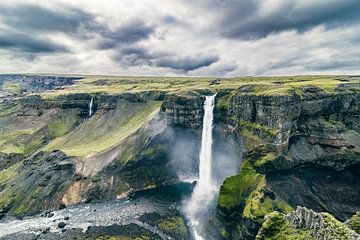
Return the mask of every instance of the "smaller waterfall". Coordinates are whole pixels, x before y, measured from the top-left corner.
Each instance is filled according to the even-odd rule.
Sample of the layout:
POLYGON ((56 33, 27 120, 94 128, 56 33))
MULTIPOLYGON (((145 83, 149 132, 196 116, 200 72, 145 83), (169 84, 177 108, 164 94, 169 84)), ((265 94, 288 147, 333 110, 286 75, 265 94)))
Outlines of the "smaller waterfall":
POLYGON ((91 117, 93 113, 93 98, 91 98, 91 100, 89 104, 89 117, 91 117))
POLYGON ((216 193, 216 187, 212 178, 211 168, 212 162, 212 144, 213 116, 213 112, 215 101, 216 94, 212 96, 207 96, 204 105, 204 110, 203 125, 202 136, 201 149, 199 159, 199 178, 190 199, 186 204, 185 212, 190 223, 193 229, 193 235, 196 240, 201 240, 204 238, 200 236, 199 231, 201 227, 201 223, 206 219, 206 216, 214 200, 216 193))

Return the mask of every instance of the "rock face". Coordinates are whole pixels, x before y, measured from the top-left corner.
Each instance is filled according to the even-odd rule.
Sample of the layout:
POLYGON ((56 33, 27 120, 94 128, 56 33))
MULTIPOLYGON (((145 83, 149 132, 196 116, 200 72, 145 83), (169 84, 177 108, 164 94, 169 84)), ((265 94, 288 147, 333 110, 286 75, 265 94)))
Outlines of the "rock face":
POLYGON ((51 90, 60 87, 73 84, 75 80, 83 79, 80 77, 73 77, 53 76, 49 76, 41 75, 43 76, 29 75, 6 74, 0 74, 0 86, 3 86, 6 82, 10 82, 13 84, 20 84, 21 88, 29 92, 41 92, 45 90, 51 90))
POLYGON ((219 199, 220 219, 227 224, 224 236, 231 239, 253 239, 263 221, 265 214, 275 210, 287 212, 289 207, 304 206, 319 211, 326 211, 331 213, 341 220, 345 220, 355 213, 360 207, 358 203, 360 199, 358 184, 360 180, 358 173, 360 162, 360 131, 359 127, 360 109, 360 93, 345 90, 334 93, 326 93, 320 89, 312 87, 302 89, 302 94, 292 92, 282 95, 257 95, 251 85, 241 88, 228 97, 222 111, 227 115, 225 121, 234 133, 244 140, 244 146, 248 150, 239 176, 225 181, 219 199), (268 193, 274 197, 267 199, 263 193, 268 193))
POLYGON ((200 128, 202 124, 203 106, 204 98, 199 96, 179 95, 172 94, 170 95, 166 95, 164 101, 162 109, 162 114, 165 116, 167 124, 174 126, 178 126, 196 128, 200 128))
POLYGON ((359 235, 344 224, 340 222, 327 213, 317 213, 304 207, 297 207, 297 209, 287 215, 282 214, 278 212, 274 212, 266 216, 265 215, 265 220, 256 238, 257 240, 274 239, 293 239, 326 240, 356 240, 360 239, 360 235, 359 235))
POLYGON ((298 228, 309 228, 316 229, 321 228, 321 227, 324 223, 324 219, 322 215, 323 214, 317 213, 304 207, 297 207, 296 211, 291 213, 290 214, 286 216, 286 219, 290 221, 298 228))
POLYGON ((34 213, 50 208, 55 208, 59 207, 61 197, 66 188, 73 178, 75 178, 75 167, 72 159, 58 151, 47 153, 42 152, 33 156, 25 161, 16 164, 11 167, 4 170, 0 173, 2 181, 1 183, 0 202, 0 208, 2 213, 6 213, 18 216, 24 216, 25 214, 34 213))
MULTIPOLYGON (((315 145, 322 147, 327 147, 331 150, 345 148, 351 149, 359 141, 351 138, 359 136, 355 132, 360 133, 359 123, 360 115, 360 94, 349 92, 342 92, 334 94, 317 93, 307 93, 300 97, 296 94, 283 96, 258 96, 244 93, 240 90, 228 103, 228 116, 236 120, 232 123, 241 127, 241 123, 253 123, 259 126, 259 131, 270 132, 272 136, 271 143, 275 150, 285 155, 289 152, 292 157, 296 161, 304 161, 321 157, 321 153, 311 147, 315 145), (307 152, 306 150, 297 155, 312 154, 313 156, 304 156, 302 160, 297 156, 295 152, 304 147, 308 147, 307 152), (297 147, 294 143, 302 144, 302 146, 297 147), (348 137, 344 135, 353 135, 348 137)), ((342 168, 352 164, 354 162, 350 162, 338 168, 342 168)))

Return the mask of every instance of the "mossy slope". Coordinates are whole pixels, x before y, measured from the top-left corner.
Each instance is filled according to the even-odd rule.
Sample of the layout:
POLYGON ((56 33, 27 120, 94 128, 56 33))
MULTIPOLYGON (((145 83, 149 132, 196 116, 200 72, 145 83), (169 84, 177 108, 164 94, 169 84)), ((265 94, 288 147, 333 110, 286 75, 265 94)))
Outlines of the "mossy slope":
POLYGON ((45 149, 51 151, 56 149, 64 152, 70 156, 75 156, 85 158, 105 150, 115 145, 137 131, 145 123, 150 120, 158 111, 162 102, 154 101, 145 104, 143 103, 133 103, 122 101, 115 110, 110 110, 104 113, 100 113, 96 114, 89 119, 72 132, 56 139, 49 144, 45 149))
POLYGON ((343 223, 335 219, 334 217, 327 213, 322 213, 318 214, 302 208, 298 208, 295 212, 285 215, 279 212, 275 212, 271 213, 265 217, 265 221, 259 231, 256 237, 256 240, 316 240, 321 239, 344 240, 355 240, 360 238, 360 236, 349 228, 343 223), (302 211, 306 212, 306 216, 298 215, 302 211))

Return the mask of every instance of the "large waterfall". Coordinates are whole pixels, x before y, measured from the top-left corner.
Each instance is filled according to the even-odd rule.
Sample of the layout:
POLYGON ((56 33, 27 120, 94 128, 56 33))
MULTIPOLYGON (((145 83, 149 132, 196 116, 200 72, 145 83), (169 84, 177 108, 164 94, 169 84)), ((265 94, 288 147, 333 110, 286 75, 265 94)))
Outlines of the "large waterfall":
POLYGON ((212 141, 213 119, 213 112, 216 94, 212 96, 207 96, 204 105, 204 112, 201 149, 199 159, 200 159, 199 166, 199 178, 192 194, 185 207, 185 212, 193 230, 193 235, 196 240, 204 239, 200 234, 202 221, 206 218, 206 215, 209 211, 210 206, 213 201, 215 196, 216 190, 212 176, 211 170, 212 158, 212 141))

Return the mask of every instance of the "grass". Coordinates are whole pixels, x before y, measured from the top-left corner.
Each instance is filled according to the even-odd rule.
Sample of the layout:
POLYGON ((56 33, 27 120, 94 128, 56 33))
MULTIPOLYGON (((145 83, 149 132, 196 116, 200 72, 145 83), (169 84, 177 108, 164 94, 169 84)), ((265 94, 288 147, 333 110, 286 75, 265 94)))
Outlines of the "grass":
POLYGON ((20 109, 20 106, 18 105, 11 105, 11 106, 0 104, 0 117, 4 117, 16 112, 16 111, 20 109))
POLYGON ((256 171, 248 160, 244 160, 241 166, 240 174, 238 175, 226 178, 220 190, 218 205, 222 210, 228 214, 231 214, 236 211, 242 212, 242 217, 257 221, 261 224, 265 215, 277 210, 286 213, 291 211, 292 209, 289 205, 275 195, 272 199, 268 196, 264 196, 263 190, 266 188, 266 183, 265 176, 257 172, 256 171))
POLYGON ((315 229, 311 229, 306 227, 298 227, 288 220, 286 220, 284 214, 275 211, 269 214, 263 224, 256 237, 256 240, 308 240, 323 239, 346 240, 350 240, 355 238, 352 238, 350 229, 344 224, 334 218, 331 214, 327 213, 321 213, 323 220, 322 225, 315 229))
POLYGON ((244 160, 241 166, 240 173, 239 175, 233 176, 226 178, 223 184, 220 189, 220 191, 218 203, 219 207, 229 213, 236 211, 244 202, 248 194, 253 191, 257 187, 260 182, 264 180, 264 175, 258 174, 248 161, 249 160, 244 160))
POLYGON ((7 131, 1 134, 0 135, 0 152, 8 154, 13 153, 24 153, 26 146, 22 143, 21 139, 32 134, 37 130, 35 129, 25 129, 23 130, 15 130, 7 131))
POLYGON ((186 236, 187 232, 186 224, 183 218, 178 216, 174 217, 172 217, 164 219, 162 219, 157 223, 157 227, 165 233, 177 236, 186 236))
POLYGON ((288 95, 293 91, 300 95, 303 94, 302 87, 309 85, 320 87, 324 92, 333 93, 339 84, 357 83, 355 79, 348 82, 341 82, 341 76, 309 76, 275 77, 252 77, 224 78, 220 79, 220 84, 214 85, 209 84, 215 78, 187 77, 132 77, 110 76, 82 76, 85 78, 75 81, 75 85, 66 86, 60 90, 47 91, 41 94, 43 98, 54 98, 60 95, 72 93, 108 93, 110 94, 126 92, 161 91, 172 93, 177 92, 189 92, 201 90, 210 90, 214 91, 227 90, 233 90, 245 85, 251 84, 255 86, 255 91, 245 94, 264 95, 288 95))
POLYGON ((232 121, 237 122, 240 127, 249 129, 254 130, 260 131, 270 136, 270 137, 274 137, 277 135, 278 131, 279 130, 275 129, 262 125, 258 123, 247 121, 241 120, 237 120, 236 117, 232 117, 232 121))
POLYGON ((264 156, 257 160, 254 165, 256 167, 260 167, 269 162, 270 161, 274 160, 276 158, 275 153, 271 152, 268 153, 264 156))
POLYGON ((354 215, 353 215, 347 223, 348 226, 357 233, 360 234, 360 211, 359 211, 354 215))
POLYGON ((60 117, 49 121, 48 125, 49 133, 52 138, 55 138, 63 135, 70 131, 77 122, 80 121, 79 117, 76 110, 72 109, 71 109, 66 112, 66 113, 59 116, 60 117))
POLYGON ((23 89, 21 84, 19 83, 14 83, 10 81, 7 81, 3 83, 2 90, 5 91, 13 93, 20 93, 22 90, 23 89))
POLYGON ((312 236, 310 229, 298 229, 294 227, 288 222, 284 219, 284 215, 278 212, 274 212, 269 214, 267 218, 263 224, 257 236, 256 235, 256 240, 315 240, 316 238, 312 236))
POLYGON ((100 152, 117 144, 135 132, 155 115, 160 108, 161 102, 155 101, 146 104, 142 103, 141 104, 125 102, 119 105, 115 110, 111 110, 103 114, 96 114, 86 121, 73 131, 52 141, 45 149, 49 151, 57 149, 62 151, 69 155, 84 158, 100 152))

